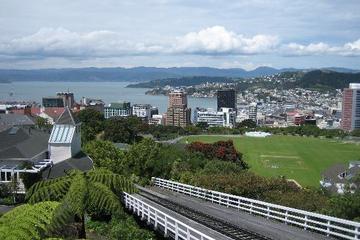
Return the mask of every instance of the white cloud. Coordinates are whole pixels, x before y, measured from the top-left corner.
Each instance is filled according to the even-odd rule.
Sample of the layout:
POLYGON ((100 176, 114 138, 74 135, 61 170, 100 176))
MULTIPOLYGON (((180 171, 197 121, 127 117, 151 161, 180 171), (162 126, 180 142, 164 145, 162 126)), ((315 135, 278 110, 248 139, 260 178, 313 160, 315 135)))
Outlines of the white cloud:
POLYGON ((246 70, 249 71, 253 70, 259 67, 273 67, 272 64, 268 63, 256 63, 243 61, 239 61, 235 60, 236 61, 231 61, 221 62, 223 63, 219 66, 222 68, 241 68, 246 70))
POLYGON ((201 30, 198 32, 191 32, 182 37, 179 37, 175 46, 174 47, 174 51, 182 53, 209 54, 255 54, 268 52, 276 48, 279 42, 278 38, 276 36, 262 35, 256 35, 250 38, 247 38, 242 35, 237 35, 236 33, 227 30, 221 26, 214 26, 201 30))
POLYGON ((96 31, 85 33, 72 32, 63 28, 44 28, 33 34, 25 37, 17 38, 5 43, 0 44, 0 53, 6 55, 17 55, 46 56, 73 57, 106 57, 124 55, 132 55, 154 53, 162 51, 161 46, 149 45, 140 42, 136 43, 124 40, 118 33, 109 31, 96 31))
POLYGON ((305 45, 297 43, 281 43, 277 36, 259 34, 249 37, 228 30, 221 26, 214 26, 195 32, 191 32, 179 37, 156 43, 126 40, 120 33, 111 31, 95 31, 82 33, 70 31, 63 28, 44 28, 31 35, 0 43, 0 56, 23 58, 44 58, 57 57, 70 58, 74 57, 79 58, 104 58, 130 56, 142 56, 159 54, 168 55, 185 55, 189 54, 200 55, 257 55, 270 53, 274 55, 296 56, 317 55, 360 56, 360 39, 353 42, 349 42, 339 46, 333 46, 322 42, 305 45))
POLYGON ((352 56, 360 56, 360 38, 356 41, 347 43, 341 46, 332 46, 328 44, 322 42, 316 43, 312 43, 307 45, 303 45, 295 43, 291 43, 281 46, 281 52, 285 55, 294 56, 317 55, 329 55, 352 56))

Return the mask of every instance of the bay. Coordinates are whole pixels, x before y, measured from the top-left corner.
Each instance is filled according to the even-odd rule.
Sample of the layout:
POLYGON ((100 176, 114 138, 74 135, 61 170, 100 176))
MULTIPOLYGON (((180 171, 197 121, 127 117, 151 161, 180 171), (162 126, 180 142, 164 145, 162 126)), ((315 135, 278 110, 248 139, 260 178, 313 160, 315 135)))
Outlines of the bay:
MULTIPOLYGON (((69 91, 74 93, 75 98, 77 102, 83 97, 102 99, 107 104, 114 102, 128 101, 134 104, 146 103, 159 108, 159 112, 162 113, 166 112, 169 97, 161 95, 157 96, 147 95, 144 93, 149 89, 143 88, 125 88, 131 82, 50 82, 30 81, 27 82, 0 83, 0 101, 33 101, 41 103, 42 97, 51 96, 55 96, 57 92, 69 91)), ((212 108, 216 109, 216 98, 198 98, 188 97, 188 105, 193 110, 197 107, 212 108)))

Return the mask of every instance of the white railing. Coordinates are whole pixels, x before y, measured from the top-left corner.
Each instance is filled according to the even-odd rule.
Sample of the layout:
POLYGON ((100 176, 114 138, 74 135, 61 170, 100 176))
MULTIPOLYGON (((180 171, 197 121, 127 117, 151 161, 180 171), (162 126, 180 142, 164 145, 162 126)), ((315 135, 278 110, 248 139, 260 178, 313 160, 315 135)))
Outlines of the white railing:
POLYGON ((152 223, 155 229, 161 227, 164 232, 164 236, 172 236, 176 240, 180 239, 193 240, 216 240, 210 237, 172 217, 139 199, 131 195, 124 193, 124 198, 126 207, 133 210, 133 212, 139 216, 141 216, 142 220, 146 219, 148 223, 152 223))
POLYGON ((306 211, 274 204, 224 193, 193 186, 172 181, 156 178, 152 178, 152 182, 156 186, 164 188, 199 198, 229 207, 231 207, 246 211, 251 214, 255 214, 263 216, 269 219, 274 219, 286 223, 325 234, 328 236, 334 236, 346 239, 360 239, 360 223, 343 219, 306 211))

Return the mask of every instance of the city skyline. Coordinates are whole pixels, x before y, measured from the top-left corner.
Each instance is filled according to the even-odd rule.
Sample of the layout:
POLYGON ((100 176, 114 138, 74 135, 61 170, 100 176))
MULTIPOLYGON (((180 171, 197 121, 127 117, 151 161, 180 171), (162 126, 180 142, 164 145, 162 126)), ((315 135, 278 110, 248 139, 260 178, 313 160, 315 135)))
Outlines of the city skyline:
POLYGON ((322 1, 312 2, 279 0, 270 2, 261 0, 226 2, 216 0, 191 2, 192 1, 123 1, 119 2, 110 0, 100 2, 90 1, 78 1, 71 3, 59 0, 50 2, 42 1, 22 2, 14 1, 2 3, 0 18, 1 22, 0 51, 0 68, 16 68, 20 69, 76 67, 124 67, 147 66, 163 67, 200 66, 253 69, 260 66, 268 66, 278 68, 292 67, 297 68, 342 67, 357 69, 360 64, 360 18, 357 13, 360 9, 360 1, 322 1))

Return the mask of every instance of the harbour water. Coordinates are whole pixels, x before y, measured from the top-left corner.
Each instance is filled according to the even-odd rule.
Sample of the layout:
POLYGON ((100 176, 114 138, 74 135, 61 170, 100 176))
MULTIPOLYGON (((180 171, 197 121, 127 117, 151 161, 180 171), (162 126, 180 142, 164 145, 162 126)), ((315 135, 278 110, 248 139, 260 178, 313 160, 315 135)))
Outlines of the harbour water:
MULTIPOLYGON (((143 88, 125 88, 130 82, 40 82, 31 81, 27 82, 0 83, 0 101, 14 101, 18 100, 33 101, 41 103, 42 97, 47 96, 55 96, 56 92, 69 91, 74 93, 76 101, 78 101, 83 97, 102 99, 107 104, 120 101, 128 101, 132 104, 139 103, 145 103, 150 104, 159 108, 159 112, 162 113, 166 112, 168 101, 167 96, 158 96, 146 95, 145 92, 149 89, 143 88)), ((193 110, 197 107, 216 108, 216 98, 198 98, 188 97, 188 104, 193 110)))

